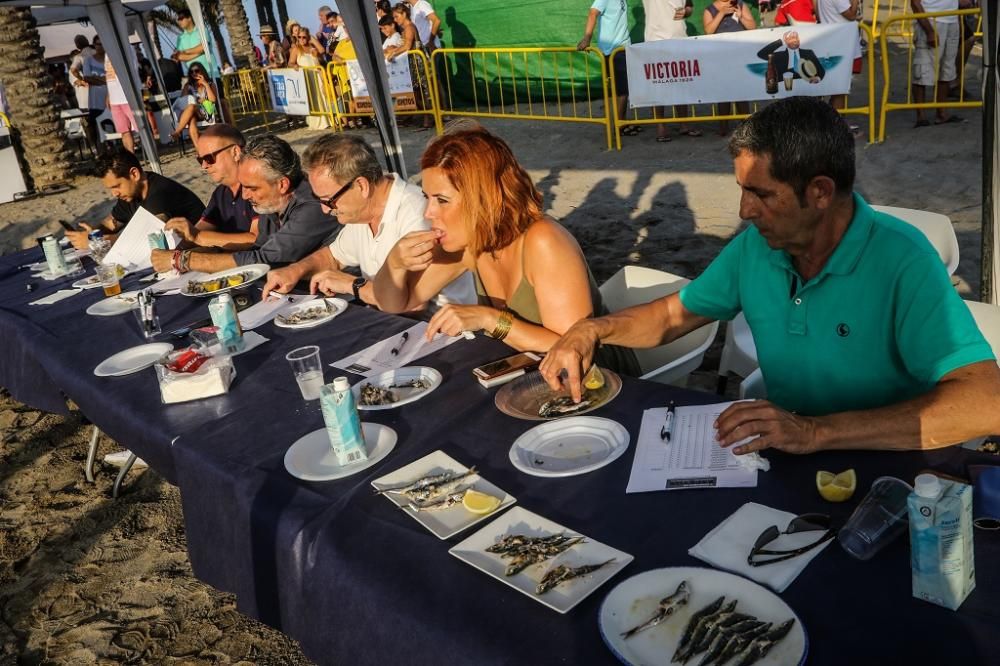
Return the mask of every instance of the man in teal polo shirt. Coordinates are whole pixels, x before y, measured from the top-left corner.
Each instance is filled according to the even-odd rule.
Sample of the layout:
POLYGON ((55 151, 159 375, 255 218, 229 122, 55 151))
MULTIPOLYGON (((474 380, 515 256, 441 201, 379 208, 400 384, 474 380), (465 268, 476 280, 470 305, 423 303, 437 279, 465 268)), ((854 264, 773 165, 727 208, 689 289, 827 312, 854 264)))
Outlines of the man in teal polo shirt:
POLYGON ((716 422, 720 444, 726 447, 747 438, 756 438, 733 451, 740 454, 771 447, 797 453, 836 448, 906 449, 943 447, 1000 430, 1000 369, 969 311, 952 286, 940 258, 923 234, 908 224, 874 210, 852 190, 855 176, 854 141, 846 122, 830 106, 812 97, 795 97, 772 103, 742 124, 729 143, 741 192, 740 216, 753 224, 729 243, 703 274, 675 294, 607 316, 576 323, 550 351, 540 367, 549 385, 559 388, 563 371, 574 398, 580 397, 580 379, 598 343, 648 348, 673 340, 714 320, 730 319, 743 310, 752 330, 770 399, 732 404, 716 422))
POLYGON ((206 32, 206 38, 213 62, 206 57, 204 45, 201 40, 200 34, 188 9, 181 9, 176 12, 178 27, 182 30, 176 41, 176 49, 171 58, 176 61, 184 64, 185 73, 193 62, 198 62, 203 65, 213 80, 219 77, 219 71, 214 62, 214 42, 210 34, 206 32))

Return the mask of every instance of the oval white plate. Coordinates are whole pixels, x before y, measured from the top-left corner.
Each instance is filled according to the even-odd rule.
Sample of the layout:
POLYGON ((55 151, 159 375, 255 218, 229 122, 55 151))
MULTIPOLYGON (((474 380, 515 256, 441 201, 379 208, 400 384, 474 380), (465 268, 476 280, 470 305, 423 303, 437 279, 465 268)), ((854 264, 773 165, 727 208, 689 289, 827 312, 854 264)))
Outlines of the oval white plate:
POLYGON ((173 345, 165 342, 146 344, 124 350, 108 358, 99 364, 94 370, 94 374, 101 377, 114 376, 122 376, 134 373, 151 366, 165 354, 173 350, 173 345))
POLYGON ((98 316, 114 316, 128 312, 137 306, 137 301, 136 296, 139 291, 130 291, 96 302, 86 309, 87 314, 98 316))
POLYGON ((443 379, 441 375, 436 369, 423 366, 409 366, 385 372, 355 384, 352 388, 358 409, 364 411, 374 411, 390 409, 411 403, 424 397, 435 389, 442 383, 443 379), (396 402, 384 405, 361 405, 360 400, 361 387, 365 384, 373 384, 385 388, 410 381, 416 379, 422 379, 430 385, 425 389, 393 389, 401 398, 396 402))
MULTIPOLYGON (((762 659, 754 663, 761 665, 803 664, 808 648, 808 639, 800 619, 782 599, 766 588, 746 578, 718 570, 694 567, 671 567, 647 571, 623 581, 608 593, 599 610, 599 627, 602 638, 618 659, 624 663, 636 666, 668 665, 691 616, 724 594, 727 603, 735 599, 739 601, 736 610, 778 625, 793 616, 796 620, 789 633, 762 659), (687 580, 692 590, 688 605, 680 607, 675 614, 658 625, 640 632, 626 640, 620 634, 648 620, 655 611, 659 600, 673 593, 682 580, 687 580)), ((706 653, 700 653, 687 663, 696 664, 706 653)))
POLYGON ((530 475, 544 477, 564 477, 588 473, 611 463, 624 453, 628 447, 630 439, 628 431, 619 423, 607 418, 584 416, 575 416, 548 422, 535 427, 518 437, 510 449, 509 457, 515 468, 530 475))
POLYGON ((250 264, 217 272, 201 278, 196 281, 202 282, 214 279, 218 279, 243 272, 250 273, 249 277, 239 285, 224 287, 210 292, 198 293, 188 293, 188 282, 180 289, 179 293, 186 296, 193 297, 210 297, 236 289, 244 288, 268 273, 270 266, 266 264, 250 264))
POLYGON ((100 287, 103 285, 97 275, 91 275, 74 282, 71 286, 78 289, 88 289, 100 287))
POLYGON ((397 441, 397 434, 392 428, 376 423, 362 422, 362 428, 369 456, 367 460, 344 466, 339 465, 325 428, 313 431, 297 440, 287 451, 284 457, 285 468, 293 477, 308 481, 325 481, 343 478, 364 470, 374 465, 387 456, 393 449, 397 441))
POLYGON ((348 305, 343 299, 335 298, 329 298, 325 300, 330 306, 331 311, 325 316, 321 318, 302 323, 292 324, 281 321, 278 317, 287 317, 299 312, 314 309, 324 310, 324 298, 320 298, 291 305, 281 311, 273 320, 274 326, 291 329, 306 329, 318 326, 328 322, 346 310, 348 305))

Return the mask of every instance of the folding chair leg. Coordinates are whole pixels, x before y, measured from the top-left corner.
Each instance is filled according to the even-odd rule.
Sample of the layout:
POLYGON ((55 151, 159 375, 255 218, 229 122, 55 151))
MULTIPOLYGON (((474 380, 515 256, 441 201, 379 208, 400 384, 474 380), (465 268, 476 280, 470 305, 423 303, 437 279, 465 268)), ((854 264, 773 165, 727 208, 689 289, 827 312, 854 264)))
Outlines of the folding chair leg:
POLYGON ((132 467, 137 458, 136 453, 131 453, 128 459, 119 472, 114 483, 112 495, 113 499, 117 499, 119 494, 120 488, 125 477, 132 467))
POLYGON ((86 479, 89 483, 94 483, 93 468, 97 451, 97 448, 100 435, 100 429, 94 424, 84 470, 86 479))
POLYGON ((724 395, 728 382, 728 373, 720 373, 718 376, 716 392, 719 395, 724 395))

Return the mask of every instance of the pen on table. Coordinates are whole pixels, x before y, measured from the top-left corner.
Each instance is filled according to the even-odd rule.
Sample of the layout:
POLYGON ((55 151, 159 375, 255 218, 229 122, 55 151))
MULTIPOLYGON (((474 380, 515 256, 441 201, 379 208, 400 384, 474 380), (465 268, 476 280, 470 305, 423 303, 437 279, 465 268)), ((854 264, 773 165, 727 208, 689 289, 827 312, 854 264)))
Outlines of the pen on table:
POLYGON ((661 429, 660 435, 662 440, 666 442, 670 442, 671 438, 673 424, 675 413, 675 406, 674 401, 671 401, 668 406, 664 424, 661 429))
POLYGON ((397 346, 392 349, 390 353, 394 356, 398 355, 400 351, 409 338, 409 334, 408 331, 402 334, 400 341, 397 346))

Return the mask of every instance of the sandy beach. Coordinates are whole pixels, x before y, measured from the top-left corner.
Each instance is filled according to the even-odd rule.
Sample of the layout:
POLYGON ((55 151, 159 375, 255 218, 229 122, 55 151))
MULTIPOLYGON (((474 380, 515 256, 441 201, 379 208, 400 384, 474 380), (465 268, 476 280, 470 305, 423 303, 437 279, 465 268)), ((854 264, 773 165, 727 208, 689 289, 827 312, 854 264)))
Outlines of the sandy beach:
MULTIPOLYGON (((308 664, 293 640, 238 613, 233 598, 194 579, 187 559, 179 493, 152 471, 133 472, 126 494, 116 501, 109 496, 116 469, 100 464, 95 485, 85 482, 82 469, 90 430, 77 410, 64 419, 23 406, 3 393, 0 406, 0 664, 182 663, 187 664, 308 664)), ((737 212, 739 195, 725 141, 708 123, 703 138, 675 137, 671 143, 657 144, 652 126, 636 137, 625 137, 622 152, 607 151, 602 127, 564 123, 488 121, 484 124, 508 140, 544 193, 547 211, 569 228, 579 241, 599 283, 627 264, 647 266, 691 277, 697 276, 741 227, 737 212)), ((876 146, 857 141, 858 191, 871 203, 917 208, 949 215, 958 234, 961 256, 957 286, 965 298, 978 296, 981 193, 981 112, 967 109, 960 114, 969 122, 914 129, 910 112, 892 114, 887 142, 876 146)), ((32 246, 36 236, 59 229, 57 220, 101 220, 113 204, 96 177, 79 177, 69 192, 0 206, 0 254, 32 246)), ((166 155, 163 171, 206 199, 214 186, 200 171, 189 149, 187 156, 166 155)), ((415 177, 420 153, 430 134, 403 127, 401 131, 410 178, 415 177)), ((722 332, 702 368, 692 379, 693 386, 713 391, 722 332)), ((301 152, 318 134, 299 128, 281 135, 301 152)), ((103 439, 100 455, 118 450, 118 444, 103 439)), ((365 137, 377 142, 375 131, 363 130, 365 137)))

